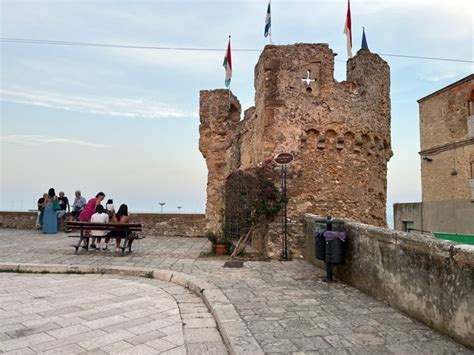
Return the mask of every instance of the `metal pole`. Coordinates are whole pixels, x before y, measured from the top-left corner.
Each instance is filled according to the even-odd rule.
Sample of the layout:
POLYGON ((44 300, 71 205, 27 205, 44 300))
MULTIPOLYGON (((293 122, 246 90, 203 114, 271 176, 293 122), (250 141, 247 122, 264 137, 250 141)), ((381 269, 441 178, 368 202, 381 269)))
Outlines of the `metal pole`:
POLYGON ((286 165, 284 165, 284 171, 283 169, 284 175, 284 260, 288 260, 288 235, 287 214, 287 182, 286 165))
MULTIPOLYGON (((281 214, 282 218, 281 220, 282 234, 282 250, 281 259, 285 261, 285 242, 284 238, 285 234, 285 221, 286 215, 285 217, 284 207, 281 214)), ((283 202, 285 205, 285 199, 284 192, 285 194, 284 179, 284 165, 282 165, 281 168, 281 186, 283 198, 283 202)))
MULTIPOLYGON (((326 262, 326 278, 327 282, 331 282, 333 281, 332 276, 332 272, 334 265, 330 262, 326 262)), ((326 230, 328 231, 332 231, 332 225, 331 216, 328 216, 327 219, 326 226, 326 230)))

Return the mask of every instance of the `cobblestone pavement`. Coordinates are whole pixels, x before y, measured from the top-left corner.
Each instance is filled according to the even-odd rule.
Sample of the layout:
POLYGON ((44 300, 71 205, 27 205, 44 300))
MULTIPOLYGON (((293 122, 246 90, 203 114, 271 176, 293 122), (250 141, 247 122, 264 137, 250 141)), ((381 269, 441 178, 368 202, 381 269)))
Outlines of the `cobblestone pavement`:
POLYGON ((197 259, 200 252, 209 248, 208 240, 195 238, 149 237, 142 241, 134 253, 122 257, 114 253, 91 252, 75 255, 70 241, 65 234, 47 236, 34 231, 0 229, 0 262, 68 264, 102 266, 133 266, 172 270, 195 276, 218 286, 232 303, 250 331, 266 353, 273 354, 303 353, 328 354, 444 354, 474 353, 452 340, 397 311, 380 301, 342 283, 326 284, 320 280, 323 271, 302 260, 287 262, 246 262, 243 269, 223 269, 223 262, 197 259))
POLYGON ((168 282, 139 278, 99 275, 55 275, 2 273, 0 279, 0 352, 23 354, 39 353, 56 354, 77 354, 81 353, 98 354, 118 353, 125 354, 193 354, 226 353, 226 348, 217 330, 215 321, 202 300, 187 289, 168 282))

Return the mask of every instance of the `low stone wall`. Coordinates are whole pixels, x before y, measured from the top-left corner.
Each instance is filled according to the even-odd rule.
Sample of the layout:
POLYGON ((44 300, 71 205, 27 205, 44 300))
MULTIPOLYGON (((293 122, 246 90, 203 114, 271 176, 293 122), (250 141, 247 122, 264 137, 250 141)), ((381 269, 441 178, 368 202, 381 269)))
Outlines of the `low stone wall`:
MULTIPOLYGON (((334 274, 342 280, 366 293, 383 300, 414 318, 470 347, 474 347, 474 246, 461 245, 427 236, 396 231, 348 221, 343 228, 348 236, 346 262, 335 267, 334 274)), ((324 263, 315 259, 314 226, 316 216, 306 214, 305 218, 306 258, 320 267, 324 267, 324 263)))
MULTIPOLYGON (((146 214, 147 213, 140 214, 131 214, 131 222, 138 223, 142 223, 144 228, 143 234, 149 236, 174 236, 197 237, 205 236, 206 228, 206 220, 204 214, 146 214)), ((0 228, 30 229, 35 229, 35 224, 37 216, 37 212, 0 212, 0 228)))
POLYGON ((37 212, 8 212, 0 211, 0 227, 3 228, 28 229, 35 229, 36 221, 38 215, 37 212))
POLYGON ((204 237, 206 233, 206 220, 204 214, 131 214, 131 222, 138 223, 142 223, 145 235, 166 236, 204 237))

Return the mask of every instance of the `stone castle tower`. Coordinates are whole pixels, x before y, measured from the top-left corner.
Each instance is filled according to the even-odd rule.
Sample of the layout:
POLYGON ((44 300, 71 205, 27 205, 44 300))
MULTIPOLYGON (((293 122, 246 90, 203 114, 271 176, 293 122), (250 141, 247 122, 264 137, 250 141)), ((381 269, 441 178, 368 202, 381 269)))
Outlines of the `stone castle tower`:
MULTIPOLYGON (((303 241, 299 239, 300 220, 304 212, 350 219, 385 227, 387 161, 392 157, 390 133, 390 77, 388 64, 377 55, 361 49, 356 56, 347 62, 347 81, 337 83, 333 76, 335 55, 327 44, 296 44, 283 46, 266 45, 255 68, 255 106, 246 110, 241 121, 241 107, 236 97, 230 93, 226 90, 200 91, 200 149, 208 166, 207 205, 206 213, 210 229, 218 228, 224 203, 224 184, 228 175, 238 169, 247 169, 282 152, 291 152, 295 158, 289 166, 288 192, 289 196, 289 218, 295 222, 290 230, 291 247, 295 250, 301 250, 303 241)), ((272 254, 278 250, 280 229, 274 227, 266 242, 267 251, 272 254)))

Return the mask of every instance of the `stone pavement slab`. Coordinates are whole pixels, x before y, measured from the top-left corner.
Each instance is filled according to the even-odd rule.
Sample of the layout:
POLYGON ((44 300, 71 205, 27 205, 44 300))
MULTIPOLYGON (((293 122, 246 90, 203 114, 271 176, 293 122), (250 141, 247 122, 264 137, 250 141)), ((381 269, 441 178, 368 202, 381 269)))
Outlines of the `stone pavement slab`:
POLYGON ((0 353, 14 352, 18 354, 36 353, 59 354, 98 353, 149 354, 158 353, 181 354, 205 354, 204 349, 211 344, 215 344, 226 352, 224 344, 216 327, 216 323, 209 313, 205 323, 200 326, 198 320, 193 319, 192 338, 187 341, 185 335, 188 330, 180 312, 180 305, 175 296, 203 309, 207 309, 200 298, 184 288, 180 288, 178 293, 174 295, 175 285, 163 281, 120 276, 96 275, 0 273, 0 315, 0 353), (131 319, 123 315, 127 313, 130 300, 141 301, 141 309, 149 316, 131 319), (71 325, 59 321, 79 318, 79 322, 71 325), (107 304, 95 300, 106 298, 107 304), (12 299, 16 299, 21 306, 11 302, 12 299), (18 312, 12 313, 12 307, 18 312), (212 340, 208 337, 212 331, 212 340), (37 312, 31 312, 36 308, 37 312))
MULTIPOLYGON (((198 260, 199 253, 210 248, 207 239, 196 238, 148 237, 140 243, 132 254, 121 257, 114 253, 104 253, 91 252, 75 255, 71 243, 64 234, 46 235, 33 231, 0 229, 0 263, 37 263, 71 265, 86 265, 103 268, 114 267, 145 268, 183 273, 202 280, 223 293, 231 305, 219 305, 219 296, 216 292, 215 302, 206 304, 216 316, 217 323, 221 325, 236 324, 234 337, 242 336, 242 342, 238 352, 244 352, 247 338, 243 333, 250 332, 262 350, 268 354, 305 353, 350 354, 450 354, 473 353, 461 345, 385 304, 343 283, 327 284, 321 281, 323 271, 302 260, 287 262, 246 262, 243 269, 223 269, 223 261, 198 260)), ((182 319, 193 324, 201 319, 212 319, 203 308, 194 306, 191 299, 191 306, 183 308, 182 319)), ((167 343, 180 344, 166 338, 166 343, 145 341, 140 350, 155 349, 152 345, 165 348, 167 343)), ((138 308, 120 315, 130 319, 137 319, 149 316, 138 308)), ((9 304, 13 309, 5 312, 16 312, 19 305, 15 301, 9 304)), ((176 329, 171 325, 158 331, 165 333, 176 329)), ((111 318, 108 327, 123 320, 111 318)), ((232 332, 235 327, 228 326, 221 328, 226 332, 232 332)), ((22 293, 21 289, 11 286, 11 292, 22 293)), ((74 312, 70 320, 77 320, 79 312, 74 312)), ((201 345, 193 348, 212 348, 212 345, 201 345)), ((185 290, 175 285, 169 288, 185 290)), ((21 320, 22 315, 11 314, 21 320)), ((157 331, 151 327, 148 332, 157 331)), ((207 291, 202 293, 205 300, 207 291)))

